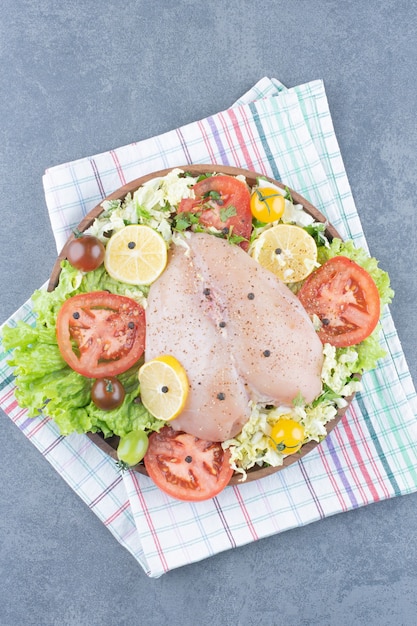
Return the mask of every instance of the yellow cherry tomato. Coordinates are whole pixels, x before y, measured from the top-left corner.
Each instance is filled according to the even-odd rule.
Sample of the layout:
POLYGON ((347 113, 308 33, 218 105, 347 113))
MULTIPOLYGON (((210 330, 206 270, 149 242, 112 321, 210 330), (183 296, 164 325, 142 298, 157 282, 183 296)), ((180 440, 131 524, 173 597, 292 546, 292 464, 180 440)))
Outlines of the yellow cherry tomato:
POLYGON ((257 188, 252 194, 250 203, 252 215, 261 222, 270 223, 279 219, 283 214, 285 207, 285 201, 284 196, 275 189, 271 187, 266 187, 262 188, 257 188))
POLYGON ((285 418, 280 418, 273 426, 270 436, 272 445, 278 452, 286 455, 296 453, 301 447, 305 437, 305 431, 303 425, 293 419, 285 418))

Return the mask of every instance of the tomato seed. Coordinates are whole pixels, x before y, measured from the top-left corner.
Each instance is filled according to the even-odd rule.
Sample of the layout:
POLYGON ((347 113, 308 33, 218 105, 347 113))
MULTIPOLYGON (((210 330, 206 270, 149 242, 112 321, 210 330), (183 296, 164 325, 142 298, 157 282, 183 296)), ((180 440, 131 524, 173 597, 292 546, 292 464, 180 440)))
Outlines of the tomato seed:
POLYGON ((191 463, 192 461, 192 457, 188 455, 189 456, 186 456, 184 460, 188 463, 191 463))
POLYGON ((80 317, 80 313, 78 312, 74 312, 72 316, 73 316, 74 319, 79 319, 80 317))

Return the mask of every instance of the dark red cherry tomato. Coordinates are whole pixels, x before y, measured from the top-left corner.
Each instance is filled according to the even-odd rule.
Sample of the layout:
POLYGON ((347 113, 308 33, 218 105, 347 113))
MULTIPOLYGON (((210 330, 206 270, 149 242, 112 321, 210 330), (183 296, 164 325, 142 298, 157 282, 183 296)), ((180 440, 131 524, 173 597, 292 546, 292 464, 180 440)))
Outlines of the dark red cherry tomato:
POLYGON ((98 268, 103 263, 105 252, 105 248, 102 242, 97 237, 90 235, 76 235, 74 239, 67 245, 66 255, 69 262, 72 266, 84 272, 88 272, 98 268))
POLYGON ((104 377, 106 378, 97 379, 94 383, 91 390, 91 396, 92 400, 97 407, 105 411, 109 411, 115 409, 121 405, 125 397, 125 391, 121 382, 116 377, 104 377))

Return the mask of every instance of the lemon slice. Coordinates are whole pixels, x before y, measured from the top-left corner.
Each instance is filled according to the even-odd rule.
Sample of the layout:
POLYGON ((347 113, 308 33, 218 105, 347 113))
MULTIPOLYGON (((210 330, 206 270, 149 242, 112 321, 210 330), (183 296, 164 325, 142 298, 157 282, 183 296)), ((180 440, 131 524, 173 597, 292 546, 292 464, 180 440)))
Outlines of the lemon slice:
POLYGON ((129 284, 140 285, 148 285, 155 281, 165 269, 167 261, 167 247, 161 235, 149 226, 141 225, 128 225, 113 235, 108 242, 104 259, 104 265, 109 275, 116 280, 129 284))
POLYGON ((302 228, 298 226, 287 224, 279 224, 262 232, 252 245, 251 256, 267 269, 271 271, 281 280, 285 283, 294 283, 304 279, 317 267, 317 247, 313 237, 302 228))
POLYGON ((170 355, 163 355, 145 363, 139 370, 140 393, 142 402, 145 407, 155 418, 167 421, 173 420, 180 414, 184 407, 188 396, 189 386, 188 379, 185 370, 179 361, 174 357, 170 355))

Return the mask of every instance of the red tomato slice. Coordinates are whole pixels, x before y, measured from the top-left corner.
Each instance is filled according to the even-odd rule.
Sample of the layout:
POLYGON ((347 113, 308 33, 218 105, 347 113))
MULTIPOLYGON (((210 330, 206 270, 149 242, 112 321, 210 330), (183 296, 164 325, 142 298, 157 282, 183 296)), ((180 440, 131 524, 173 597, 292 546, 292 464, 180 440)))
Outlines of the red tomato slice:
POLYGON ((127 370, 137 362, 143 353, 145 344, 145 313, 143 307, 130 298, 112 294, 106 291, 100 291, 76 295, 70 298, 63 304, 57 315, 57 340, 60 351, 64 359, 72 369, 86 377, 93 378, 100 378, 117 375, 127 370))
MULTIPOLYGON (((252 227, 252 216, 250 206, 250 193, 246 184, 232 176, 222 175, 216 175, 204 179, 194 185, 195 198, 189 198, 181 200, 177 212, 183 212, 200 213, 199 221, 206 227, 213 227, 219 230, 228 229, 232 234, 240 236, 248 240, 250 236, 252 227)), ((241 246, 246 250, 248 243, 242 242, 241 246)))
POLYGON ((144 464, 149 475, 157 486, 163 491, 176 499, 188 501, 201 501, 213 498, 225 488, 234 472, 229 463, 230 455, 229 451, 223 449, 220 443, 214 442, 208 442, 186 433, 175 430, 168 426, 164 426, 159 433, 152 433, 149 438, 149 447, 144 459, 144 464))
POLYGON ((322 328, 317 332, 322 342, 338 347, 348 347, 359 343, 369 336, 375 328, 380 316, 380 302, 379 293, 374 281, 367 271, 353 261, 342 255, 331 259, 325 263, 308 277, 298 293, 298 297, 306 310, 310 315, 316 314, 322 322, 322 328))

